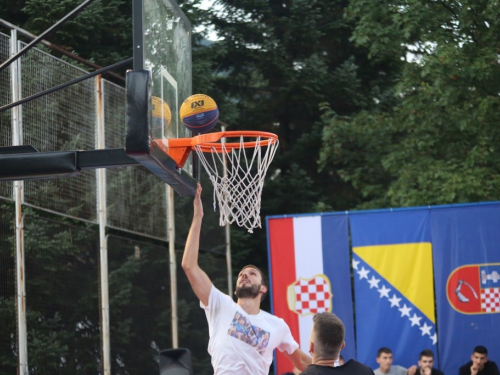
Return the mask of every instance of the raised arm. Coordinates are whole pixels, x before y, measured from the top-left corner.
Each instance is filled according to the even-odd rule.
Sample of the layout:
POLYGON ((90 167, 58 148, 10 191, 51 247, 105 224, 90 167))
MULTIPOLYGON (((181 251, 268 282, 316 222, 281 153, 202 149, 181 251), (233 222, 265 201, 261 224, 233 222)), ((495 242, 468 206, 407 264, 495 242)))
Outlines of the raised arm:
POLYGON ((292 354, 288 354, 285 350, 283 353, 291 361, 295 368, 299 370, 300 371, 304 371, 308 365, 309 366, 312 362, 312 358, 305 353, 299 348, 298 348, 292 354))
POLYGON ((202 189, 200 184, 198 184, 196 193, 193 204, 194 208, 193 220, 190 229, 186 243, 182 261, 182 267, 185 272, 196 295, 205 306, 207 306, 210 293, 212 286, 212 282, 206 273, 199 267, 198 262, 200 235, 203 213, 203 208, 201 200, 201 195, 202 189))

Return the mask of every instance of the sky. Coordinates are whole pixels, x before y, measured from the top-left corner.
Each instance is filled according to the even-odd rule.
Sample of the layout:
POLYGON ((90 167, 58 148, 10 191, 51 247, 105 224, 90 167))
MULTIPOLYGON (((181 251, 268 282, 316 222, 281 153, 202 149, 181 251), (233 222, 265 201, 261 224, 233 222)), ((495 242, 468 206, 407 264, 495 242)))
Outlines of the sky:
MULTIPOLYGON (((211 7, 212 7, 216 0, 202 0, 200 7, 203 9, 208 9, 211 7)), ((208 40, 215 41, 219 39, 215 31, 211 30, 209 30, 208 37, 207 35, 208 40)))

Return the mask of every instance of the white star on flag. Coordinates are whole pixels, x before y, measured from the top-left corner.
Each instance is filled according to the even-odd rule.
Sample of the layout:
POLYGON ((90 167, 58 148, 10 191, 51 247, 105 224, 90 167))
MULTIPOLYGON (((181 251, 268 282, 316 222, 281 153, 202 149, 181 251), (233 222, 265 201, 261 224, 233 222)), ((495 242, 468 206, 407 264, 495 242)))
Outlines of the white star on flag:
POLYGON ((360 278, 360 280, 364 278, 368 280, 368 274, 370 271, 366 269, 363 266, 362 269, 356 272, 359 274, 360 278))
POLYGON ((406 316, 410 317, 409 312, 410 312, 412 308, 407 306, 408 305, 404 304, 403 307, 398 309, 401 313, 401 317, 406 316))
POLYGON ((432 328, 432 326, 428 326, 427 323, 424 322, 424 325, 421 327, 418 328, 422 331, 422 336, 426 335, 426 334, 430 336, 430 331, 432 328))
POLYGON ((410 319, 411 323, 412 322, 411 326, 418 325, 416 326, 420 326, 420 321, 422 318, 423 317, 418 317, 415 312, 412 317, 410 319))
POLYGON ((368 280, 369 285, 370 283, 370 289, 374 288, 372 287, 378 288, 378 284, 380 281, 380 279, 376 279, 373 275, 370 280, 368 280))
POLYGON ((396 294, 393 294, 393 297, 388 300, 391 302, 391 308, 395 306, 397 306, 399 309, 399 304, 401 300, 401 298, 397 298, 396 294))
POLYGON ((360 262, 361 261, 358 261, 354 259, 352 261, 352 267, 356 270, 358 270, 358 266, 360 262))
POLYGON ((386 288, 384 284, 378 291, 380 294, 380 298, 385 297, 389 298, 389 291, 391 290, 390 288, 386 288))
POLYGON ((434 346, 437 342, 437 335, 435 332, 434 335, 430 336, 430 337, 432 341, 434 346))

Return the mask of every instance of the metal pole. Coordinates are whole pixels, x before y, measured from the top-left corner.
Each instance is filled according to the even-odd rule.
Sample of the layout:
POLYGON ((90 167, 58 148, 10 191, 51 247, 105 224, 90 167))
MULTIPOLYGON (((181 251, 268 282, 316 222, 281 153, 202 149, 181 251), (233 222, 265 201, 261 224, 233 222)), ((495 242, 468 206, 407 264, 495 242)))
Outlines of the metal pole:
POLYGON ((167 185, 167 200, 168 220, 167 225, 168 229, 169 251, 170 280, 171 286, 171 308, 172 340, 172 348, 178 348, 178 319, 177 296, 176 258, 175 249, 175 224, 174 195, 174 191, 171 187, 167 185))
MULTIPOLYGON (((17 306, 18 348, 18 370, 20 375, 28 375, 27 342, 26 300, 25 275, 25 251, 23 237, 23 216, 22 212, 23 196, 23 181, 14 181, 14 188, 15 212, 16 246, 16 268, 17 306)), ((17 146, 22 144, 22 133, 21 108, 18 107, 13 109, 11 114, 12 122, 13 145, 17 146)), ((12 96, 13 100, 19 100, 21 94, 20 81, 20 62, 11 65, 11 74, 12 96)), ((11 32, 11 56, 15 54, 18 49, 17 32, 13 29, 11 32)))
MULTIPOLYGON (((106 229, 107 220, 106 193, 106 168, 100 168, 96 170, 97 184, 99 233, 100 255, 101 318, 102 350, 102 360, 104 375, 111 375, 110 344, 109 298, 108 279, 108 255, 106 229)), ((96 149, 105 149, 104 111, 103 101, 104 96, 101 76, 97 76, 95 80, 96 112, 96 124, 97 140, 96 149)))
MULTIPOLYGON (((231 253, 230 230, 230 224, 226 222, 225 231, 225 241, 226 253, 227 275, 228 289, 228 293, 231 297, 233 294, 232 269, 231 253)), ((227 175, 227 158, 224 153, 224 177, 228 176, 227 175)), ((221 122, 221 127, 222 133, 226 131, 226 124, 221 122)), ((226 137, 222 137, 221 143, 225 143, 226 137)))
POLYGON ((230 230, 230 226, 228 222, 225 227, 226 252, 227 273, 228 289, 228 293, 231 297, 233 294, 232 270, 231 253, 230 230))

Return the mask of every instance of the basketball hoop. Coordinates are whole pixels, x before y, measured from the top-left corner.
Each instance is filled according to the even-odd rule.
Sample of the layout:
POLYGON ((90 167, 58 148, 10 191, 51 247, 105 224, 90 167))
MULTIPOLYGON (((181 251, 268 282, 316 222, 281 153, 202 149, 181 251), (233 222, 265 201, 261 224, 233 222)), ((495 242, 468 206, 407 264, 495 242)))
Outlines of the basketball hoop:
POLYGON ((214 187, 214 211, 218 203, 220 214, 219 222, 221 226, 235 222, 239 226, 247 228, 251 234, 254 228, 261 227, 260 209, 261 205, 261 195, 267 170, 276 152, 279 142, 276 134, 257 131, 225 131, 221 132, 204 134, 190 138, 168 140, 168 153, 181 168, 191 149, 196 152, 208 175, 214 187), (227 138, 237 138, 236 142, 227 142, 227 138))

